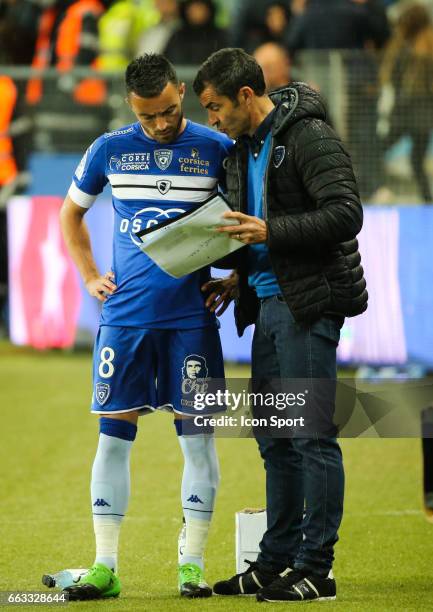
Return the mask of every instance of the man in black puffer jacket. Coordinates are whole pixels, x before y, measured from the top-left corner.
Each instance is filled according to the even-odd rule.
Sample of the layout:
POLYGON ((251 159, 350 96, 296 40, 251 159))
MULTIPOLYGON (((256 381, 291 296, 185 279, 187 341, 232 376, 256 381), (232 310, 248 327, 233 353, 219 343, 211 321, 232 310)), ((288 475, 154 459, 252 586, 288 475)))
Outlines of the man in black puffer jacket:
MULTIPOLYGON (((267 96, 262 71, 253 58, 240 49, 223 49, 214 54, 200 67, 193 88, 208 112, 210 123, 238 141, 225 164, 227 196, 234 211, 224 215, 234 223, 219 229, 248 246, 237 252, 238 295, 235 312, 239 335, 250 323, 255 323, 252 353, 252 375, 254 392, 264 391, 270 379, 336 379, 336 351, 344 318, 362 313, 367 307, 367 293, 356 237, 362 226, 363 213, 350 158, 337 135, 327 123, 325 109, 319 95, 304 83, 294 83, 267 96)), ((256 437, 266 468, 267 530, 262 539, 259 557, 245 573, 217 583, 213 588, 216 593, 230 595, 256 594, 260 601, 290 601, 335 598, 336 586, 332 573, 333 551, 343 511, 344 477, 341 452, 333 432, 322 436, 316 432, 308 437, 256 437)), ((219 287, 212 286, 214 305, 225 301, 232 282, 226 281, 219 287)), ((336 397, 332 394, 332 408, 336 397)))

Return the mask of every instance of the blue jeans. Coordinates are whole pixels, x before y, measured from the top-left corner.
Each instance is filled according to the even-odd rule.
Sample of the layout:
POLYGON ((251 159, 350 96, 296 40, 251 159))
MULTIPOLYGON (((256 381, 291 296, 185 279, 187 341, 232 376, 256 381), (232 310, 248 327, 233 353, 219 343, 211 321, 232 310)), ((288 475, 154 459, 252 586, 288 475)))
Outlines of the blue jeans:
MULTIPOLYGON (((312 436, 308 438, 272 438, 256 437, 266 472, 267 528, 260 545, 259 563, 266 568, 279 572, 288 567, 308 570, 319 575, 327 575, 332 566, 334 555, 333 551, 342 517, 344 490, 344 474, 341 450, 335 438, 312 436)), ((287 305, 279 295, 262 300, 254 335, 252 353, 252 375, 254 391, 260 391, 261 381, 268 379, 313 378, 336 379, 336 350, 339 340, 342 321, 324 317, 310 325, 296 323, 287 305)))

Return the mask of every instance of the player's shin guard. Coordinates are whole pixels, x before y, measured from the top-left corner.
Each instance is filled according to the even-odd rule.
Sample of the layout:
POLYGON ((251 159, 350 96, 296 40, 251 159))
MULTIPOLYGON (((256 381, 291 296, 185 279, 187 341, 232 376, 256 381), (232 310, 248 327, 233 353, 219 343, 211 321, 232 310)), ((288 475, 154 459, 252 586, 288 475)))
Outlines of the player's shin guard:
POLYGON ((213 434, 199 434, 195 435, 179 435, 179 441, 184 457, 184 468, 181 493, 182 503, 186 526, 186 535, 181 564, 194 563, 203 569, 203 556, 213 511, 216 493, 219 482, 219 470, 214 438, 213 434))
POLYGON ((102 417, 100 421, 100 434, 98 447, 92 470, 91 491, 91 499, 96 545, 96 556, 95 563, 101 563, 117 572, 118 541, 121 522, 126 511, 128 503, 130 490, 130 481, 129 460, 131 447, 136 435, 137 428, 134 424, 121 420, 102 417))

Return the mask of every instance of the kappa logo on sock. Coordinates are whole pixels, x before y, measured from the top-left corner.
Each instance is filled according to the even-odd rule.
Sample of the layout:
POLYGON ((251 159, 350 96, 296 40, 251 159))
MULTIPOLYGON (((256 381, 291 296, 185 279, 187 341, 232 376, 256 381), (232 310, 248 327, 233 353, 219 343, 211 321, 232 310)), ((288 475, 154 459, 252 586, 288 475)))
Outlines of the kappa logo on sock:
POLYGON ((196 495, 192 494, 188 499, 187 501, 193 503, 199 503, 203 504, 203 501, 196 495))
POLYGON ((102 507, 105 506, 111 507, 111 505, 103 499, 102 498, 98 498, 93 505, 94 506, 102 507))

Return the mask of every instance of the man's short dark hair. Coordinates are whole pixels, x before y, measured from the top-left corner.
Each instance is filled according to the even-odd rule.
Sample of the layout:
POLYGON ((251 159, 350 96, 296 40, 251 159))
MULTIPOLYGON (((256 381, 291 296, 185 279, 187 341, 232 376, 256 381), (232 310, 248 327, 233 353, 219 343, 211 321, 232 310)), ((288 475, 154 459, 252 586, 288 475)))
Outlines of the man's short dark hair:
POLYGON ((196 95, 199 96, 208 85, 212 86, 219 95, 228 96, 232 101, 236 101, 239 90, 246 85, 251 88, 258 97, 264 95, 266 88, 262 69, 253 57, 240 48, 225 48, 214 53, 203 63, 198 72, 194 81, 193 86, 196 95))
POLYGON ((141 56, 133 60, 126 68, 125 79, 127 94, 134 93, 141 97, 148 98, 159 96, 169 82, 177 85, 179 82, 174 68, 167 58, 160 54, 149 53, 141 56))

